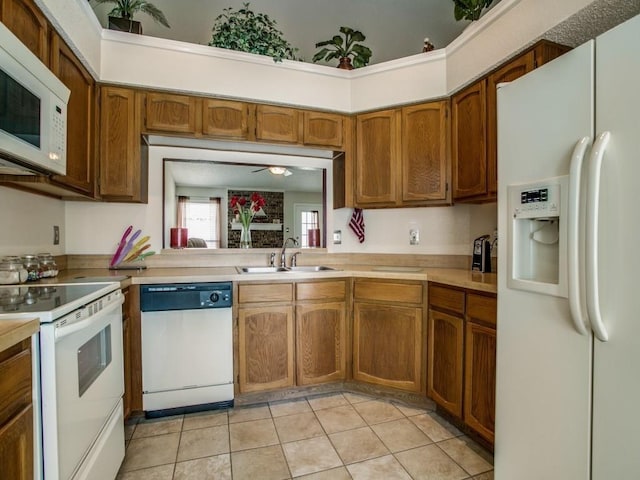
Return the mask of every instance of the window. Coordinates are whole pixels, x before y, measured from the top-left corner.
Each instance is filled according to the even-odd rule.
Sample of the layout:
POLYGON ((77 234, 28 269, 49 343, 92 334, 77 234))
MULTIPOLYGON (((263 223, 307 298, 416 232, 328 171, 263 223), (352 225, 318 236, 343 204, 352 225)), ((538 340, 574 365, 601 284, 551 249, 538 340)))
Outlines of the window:
POLYGON ((181 196, 178 199, 178 225, 188 229, 188 238, 196 238, 203 239, 206 243, 208 248, 220 248, 220 198, 199 199, 181 196))
POLYGON ((314 232, 318 232, 319 218, 319 212, 315 210, 308 211, 304 209, 301 213, 301 221, 300 244, 301 247, 319 246, 319 234, 314 234, 314 232), (312 231, 310 237, 310 230, 312 231))

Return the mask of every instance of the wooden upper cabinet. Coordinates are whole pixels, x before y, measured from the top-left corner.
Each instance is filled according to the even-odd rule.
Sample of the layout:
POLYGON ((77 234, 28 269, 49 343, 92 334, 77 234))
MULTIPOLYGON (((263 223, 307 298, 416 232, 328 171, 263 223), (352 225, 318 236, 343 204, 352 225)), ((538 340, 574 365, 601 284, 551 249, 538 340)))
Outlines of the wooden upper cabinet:
POLYGON ((45 16, 42 13, 33 0, 0 0, 0 19, 26 47, 34 53, 45 65, 49 66, 49 50, 48 46, 49 26, 45 16))
POLYGON ((97 154, 96 143, 96 111, 95 82, 93 78, 62 39, 54 32, 51 36, 51 70, 71 91, 67 109, 67 170, 64 176, 57 175, 53 177, 56 182, 67 186, 93 197, 95 193, 96 165, 97 154))
POLYGON ((344 116, 337 114, 319 112, 305 111, 303 115, 304 126, 303 131, 303 143, 306 145, 312 145, 333 147, 337 149, 342 149, 344 143, 343 136, 345 120, 344 116))
POLYGON ((357 140, 356 155, 356 206, 393 206, 398 204, 398 196, 400 172, 399 154, 400 150, 400 130, 401 124, 398 110, 386 110, 358 115, 356 121, 356 136, 357 140))
POLYGON ((101 87, 100 133, 100 194, 104 199, 118 201, 147 202, 147 169, 146 158, 142 155, 141 146, 141 127, 140 123, 141 95, 130 89, 118 87, 101 87))
POLYGON ((145 130, 172 133, 196 133, 196 120, 197 98, 183 95, 152 92, 146 93, 145 124, 145 130))
POLYGON ((402 108, 402 199, 403 203, 439 201, 446 201, 448 194, 447 184, 449 173, 449 164, 447 154, 448 131, 447 122, 448 101, 441 101, 402 108))
POLYGON ((454 200, 477 196, 486 194, 487 190, 486 118, 486 78, 464 89, 452 97, 452 152, 453 174, 453 196, 454 200))
POLYGON ((245 140, 249 139, 249 127, 250 111, 253 112, 256 108, 249 103, 214 99, 202 99, 202 134, 206 136, 240 139, 245 140))
POLYGON ((300 132, 300 112, 292 108, 271 106, 267 105, 257 105, 256 110, 256 140, 264 141, 294 143, 299 143, 301 137, 300 132))
POLYGON ((499 83, 512 81, 528 73, 534 69, 535 54, 532 50, 506 64, 487 77, 487 192, 491 197, 495 198, 497 194, 497 86, 499 83))

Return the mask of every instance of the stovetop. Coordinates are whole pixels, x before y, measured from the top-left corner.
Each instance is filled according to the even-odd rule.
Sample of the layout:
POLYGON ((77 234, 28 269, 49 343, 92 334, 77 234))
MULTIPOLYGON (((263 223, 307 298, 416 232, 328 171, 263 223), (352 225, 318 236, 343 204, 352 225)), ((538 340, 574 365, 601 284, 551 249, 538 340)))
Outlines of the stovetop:
POLYGON ((27 284, 7 286, 0 286, 0 318, 17 318, 30 316, 40 317, 41 322, 51 321, 104 295, 118 288, 120 283, 109 283, 75 284, 53 284, 31 285, 27 284))

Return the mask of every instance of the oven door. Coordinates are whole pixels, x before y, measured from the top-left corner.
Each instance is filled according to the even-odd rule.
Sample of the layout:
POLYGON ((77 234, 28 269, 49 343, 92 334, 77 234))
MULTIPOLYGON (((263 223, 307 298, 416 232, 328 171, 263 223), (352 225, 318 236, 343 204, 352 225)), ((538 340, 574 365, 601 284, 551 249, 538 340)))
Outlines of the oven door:
POLYGON ((108 304, 104 309, 79 321, 65 324, 63 318, 53 323, 41 325, 41 356, 43 420, 43 441, 45 478, 68 479, 79 466, 107 423, 110 415, 119 403, 124 391, 123 368, 121 296, 120 301, 108 304))

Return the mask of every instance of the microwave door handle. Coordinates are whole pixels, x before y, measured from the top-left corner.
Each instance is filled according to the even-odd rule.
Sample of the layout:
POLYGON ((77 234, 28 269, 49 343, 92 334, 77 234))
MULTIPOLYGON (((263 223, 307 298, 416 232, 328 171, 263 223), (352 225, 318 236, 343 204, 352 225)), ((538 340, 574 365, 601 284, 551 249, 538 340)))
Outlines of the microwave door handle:
POLYGON ((587 310, 594 334, 601 341, 605 343, 608 339, 608 334, 601 315, 599 294, 598 275, 598 255, 599 251, 598 238, 600 181, 603 157, 610 138, 610 132, 602 132, 596 139, 590 156, 587 207, 586 252, 586 278, 587 310))
POLYGON ((568 234, 568 279, 569 301, 572 320, 577 331, 583 335, 588 335, 588 318, 585 311, 584 297, 580 286, 583 284, 584 264, 580 249, 580 209, 581 181, 585 154, 590 144, 590 138, 586 136, 579 140, 576 144, 571 158, 569 180, 568 234))
POLYGON ((124 299, 121 296, 120 300, 109 305, 95 314, 83 320, 59 327, 55 329, 54 337, 56 342, 70 335, 99 322, 104 316, 109 314, 116 309, 120 309, 124 299))

